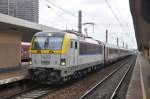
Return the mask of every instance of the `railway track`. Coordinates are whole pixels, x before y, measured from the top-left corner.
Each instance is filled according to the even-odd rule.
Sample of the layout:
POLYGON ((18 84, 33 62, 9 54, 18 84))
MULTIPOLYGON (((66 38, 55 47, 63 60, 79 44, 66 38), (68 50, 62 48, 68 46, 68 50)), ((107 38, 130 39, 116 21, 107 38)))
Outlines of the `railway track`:
MULTIPOLYGON (((48 88, 49 86, 44 87, 46 88, 38 88, 34 90, 29 91, 25 93, 23 93, 12 98, 15 99, 39 99, 49 94, 50 95, 54 93, 55 92, 57 91, 55 90, 59 90, 59 89, 58 87, 52 88, 48 88)), ((66 87, 61 87, 63 88, 60 88, 61 89, 65 88, 66 87)), ((115 64, 117 65, 120 63, 115 64)), ((70 85, 66 86, 69 87, 69 86, 70 85)), ((65 93, 66 94, 69 92, 65 93)), ((60 96, 59 98, 61 98, 60 96)), ((71 92, 71 91, 70 90, 70 92, 71 92)), ((68 95, 69 95, 69 94, 68 93, 68 95)))
POLYGON ((74 82, 76 83, 72 83, 72 84, 67 86, 62 89, 55 92, 44 97, 42 98, 45 99, 78 99, 81 94, 85 92, 85 90, 89 89, 90 88, 96 84, 97 84, 97 82, 101 80, 106 76, 109 74, 116 68, 121 64, 124 63, 124 64, 128 62, 131 58, 129 60, 129 57, 128 57, 124 59, 112 64, 109 65, 111 66, 108 66, 102 69, 98 70, 98 71, 87 76, 82 79, 79 79, 81 80, 74 82))
MULTIPOLYGON (((1 99, 40 99, 42 99, 40 98, 55 91, 59 89, 58 85, 56 88, 56 86, 44 85, 39 84, 35 83, 31 84, 33 85, 27 86, 25 86, 27 87, 23 89, 18 92, 11 92, 15 94, 10 94, 9 96, 9 94, 1 99)), ((21 87, 20 85, 18 88, 21 87)), ((0 99, 2 98, 0 96, 0 99)))
POLYGON ((51 93, 57 90, 55 89, 50 88, 46 87, 48 88, 38 88, 25 93, 23 93, 12 98, 15 99, 39 99, 46 95, 51 93))
MULTIPOLYGON (((88 81, 84 80, 86 81, 82 81, 82 77, 80 82, 80 80, 75 82, 76 83, 70 83, 66 85, 66 84, 60 87, 59 85, 59 87, 53 86, 48 86, 36 85, 35 83, 30 86, 29 86, 24 90, 20 91, 20 92, 13 95, 8 96, 10 97, 4 98, 2 99, 42 99, 40 98, 49 99, 54 99, 53 96, 55 97, 56 95, 57 99, 67 99, 66 98, 69 99, 76 98, 77 95, 78 97, 80 92, 81 93, 83 90, 83 89, 78 86, 81 86, 82 85, 81 82, 84 83, 88 81), (76 93, 75 92, 77 93, 72 96, 72 93, 76 93), (82 90, 82 91, 79 92, 79 89, 82 90), (62 96, 61 98, 62 95, 66 97, 64 98, 62 96), (44 98, 46 97, 48 96, 48 98, 44 98)), ((112 69, 113 70, 109 69, 112 71, 114 70, 113 68, 115 68, 120 65, 119 64, 123 63, 122 65, 123 67, 123 64, 127 63, 131 58, 127 58, 123 60, 116 63, 112 64, 112 66, 108 66, 109 67, 104 68, 101 70, 99 71, 106 71, 107 69, 112 68, 112 69), (115 67, 113 67, 114 64, 115 67)), ((85 90, 89 88, 90 87, 88 87, 84 89, 85 90)), ((92 73, 95 75, 95 74, 97 75, 96 73, 92 73)), ((85 99, 83 98, 79 97, 81 98, 79 99, 85 99)), ((89 78, 88 75, 87 78, 89 78)), ((105 77, 104 75, 103 79, 105 77)), ((95 81, 97 82, 99 80, 95 81)), ((98 70, 97 73, 99 72, 98 70)), ((111 72, 107 73, 108 74, 111 72)), ((102 75, 101 73, 100 75, 102 75)), ((98 78, 94 78, 96 79, 98 78)), ((90 85, 86 85, 88 86, 90 85)), ((118 68, 119 70, 119 67, 118 68)), ((106 72, 105 73, 106 75, 106 72)), ((86 80, 86 77, 85 78, 86 80)))
POLYGON ((34 89, 38 87, 40 85, 38 84, 37 84, 34 82, 26 80, 21 80, 23 81, 19 81, 12 83, 11 83, 4 85, 0 86, 0 90, 1 88, 0 93, 0 99, 14 99, 14 97, 22 93, 24 93, 34 89))
POLYGON ((114 98, 116 95, 121 84, 123 83, 124 79, 132 66, 133 66, 134 62, 135 62, 136 56, 133 57, 129 59, 125 62, 123 63, 117 68, 107 76, 92 87, 90 89, 86 90, 84 94, 79 97, 79 99, 114 99, 114 98))

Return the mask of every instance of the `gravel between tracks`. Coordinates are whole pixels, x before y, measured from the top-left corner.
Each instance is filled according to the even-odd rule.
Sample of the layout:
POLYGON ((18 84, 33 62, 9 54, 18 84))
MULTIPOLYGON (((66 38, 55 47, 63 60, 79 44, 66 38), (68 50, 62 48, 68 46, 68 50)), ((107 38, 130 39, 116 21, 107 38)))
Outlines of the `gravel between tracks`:
MULTIPOLYGON (((121 61, 113 64, 98 71, 87 76, 83 78, 78 81, 73 82, 69 83, 65 83, 68 85, 66 85, 61 89, 55 92, 50 94, 45 97, 42 98, 44 99, 75 99, 79 97, 77 96, 79 96, 85 92, 85 90, 86 90, 94 85, 96 85, 94 84, 101 80, 107 75, 113 71, 116 67, 124 61, 128 59, 125 59, 121 61)), ((92 99, 94 99, 93 97, 92 99)))
POLYGON ((9 99, 11 97, 16 95, 25 91, 27 91, 33 88, 34 88, 34 87, 36 84, 34 82, 26 80, 21 80, 23 81, 19 81, 7 84, 3 85, 0 86, 0 99, 9 99))
POLYGON ((127 64, 126 64, 123 66, 118 70, 110 77, 102 83, 100 85, 93 90, 95 91, 93 91, 85 97, 82 99, 110 99, 111 96, 115 89, 118 85, 124 75, 128 70, 131 64, 132 61, 133 63, 133 60, 129 60, 131 61, 127 64))

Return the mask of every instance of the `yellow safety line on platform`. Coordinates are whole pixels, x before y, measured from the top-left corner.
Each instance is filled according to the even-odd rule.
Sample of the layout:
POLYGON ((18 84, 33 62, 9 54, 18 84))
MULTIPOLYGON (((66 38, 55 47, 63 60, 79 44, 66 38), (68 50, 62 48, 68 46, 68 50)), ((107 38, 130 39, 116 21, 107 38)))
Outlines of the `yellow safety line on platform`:
POLYGON ((139 61, 140 69, 140 73, 141 83, 142 91, 143 99, 147 99, 145 91, 144 83, 142 71, 141 64, 139 61))

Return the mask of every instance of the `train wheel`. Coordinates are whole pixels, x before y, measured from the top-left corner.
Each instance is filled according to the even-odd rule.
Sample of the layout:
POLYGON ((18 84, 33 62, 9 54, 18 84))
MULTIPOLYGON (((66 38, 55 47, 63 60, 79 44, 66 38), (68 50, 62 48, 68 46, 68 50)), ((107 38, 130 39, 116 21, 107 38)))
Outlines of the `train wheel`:
POLYGON ((77 79, 78 77, 78 73, 76 72, 75 71, 72 77, 73 79, 77 79))

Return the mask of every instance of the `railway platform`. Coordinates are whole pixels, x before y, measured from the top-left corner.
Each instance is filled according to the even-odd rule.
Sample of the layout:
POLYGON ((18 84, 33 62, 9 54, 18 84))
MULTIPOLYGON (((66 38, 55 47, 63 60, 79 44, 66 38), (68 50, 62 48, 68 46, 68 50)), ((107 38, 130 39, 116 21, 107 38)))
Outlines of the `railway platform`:
POLYGON ((126 99, 150 99, 150 64, 140 53, 137 58, 135 66, 133 72, 129 86, 126 97, 126 99))
POLYGON ((29 63, 22 63, 20 67, 18 68, 6 71, 1 71, 0 74, 0 85, 1 85, 13 82, 18 81, 24 79, 26 74, 27 74, 27 68, 29 67, 28 64, 29 63))

